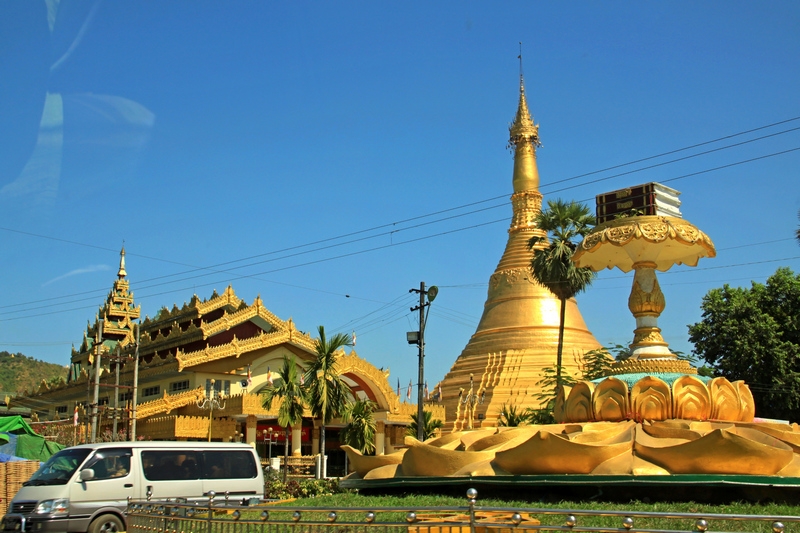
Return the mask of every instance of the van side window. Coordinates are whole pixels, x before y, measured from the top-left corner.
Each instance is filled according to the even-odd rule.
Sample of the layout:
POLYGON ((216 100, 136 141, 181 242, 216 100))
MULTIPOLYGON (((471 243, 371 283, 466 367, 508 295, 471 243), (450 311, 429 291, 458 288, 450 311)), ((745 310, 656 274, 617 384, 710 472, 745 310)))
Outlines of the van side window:
POLYGON ((94 480, 101 480, 127 476, 130 471, 131 456, 132 452, 130 448, 112 448, 99 451, 92 457, 84 468, 93 468, 95 475, 94 480))
POLYGON ((242 450, 226 450, 224 451, 206 451, 202 453, 203 457, 203 478, 208 479, 216 479, 220 478, 229 479, 249 479, 257 477, 257 471, 255 461, 252 453, 242 450))
POLYGON ((149 480, 196 480, 200 479, 199 472, 199 452, 191 451, 169 450, 141 451, 144 477, 149 480))

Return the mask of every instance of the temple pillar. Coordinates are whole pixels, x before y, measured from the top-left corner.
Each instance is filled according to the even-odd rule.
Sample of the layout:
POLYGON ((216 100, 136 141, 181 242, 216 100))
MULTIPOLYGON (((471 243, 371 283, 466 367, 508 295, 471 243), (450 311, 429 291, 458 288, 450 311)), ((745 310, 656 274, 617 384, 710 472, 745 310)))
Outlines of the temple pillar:
POLYGON ((385 423, 382 421, 376 421, 375 444, 375 454, 376 456, 385 454, 385 423))
POLYGON ((320 428, 317 423, 317 419, 313 421, 312 438, 312 450, 311 454, 316 455, 320 453, 320 428))
POLYGON ((293 457, 297 457, 301 456, 301 449, 302 427, 302 422, 292 427, 291 440, 291 454, 293 457))
POLYGON ((394 436, 395 426, 385 426, 384 431, 385 435, 384 442, 384 454, 392 454, 395 450, 393 445, 394 443, 394 436), (388 428, 388 436, 386 434, 388 428))
POLYGON ((257 419, 255 415, 248 415, 246 422, 245 438, 245 442, 251 443, 255 443, 257 439, 257 419))

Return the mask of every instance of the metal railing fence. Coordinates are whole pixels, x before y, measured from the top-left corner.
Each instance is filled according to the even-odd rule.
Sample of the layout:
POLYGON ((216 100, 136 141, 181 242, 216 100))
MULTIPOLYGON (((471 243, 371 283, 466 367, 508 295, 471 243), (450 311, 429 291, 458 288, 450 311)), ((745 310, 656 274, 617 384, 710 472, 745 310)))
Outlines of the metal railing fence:
POLYGON ((219 500, 212 491, 207 500, 196 502, 164 500, 129 500, 127 515, 127 532, 132 533, 522 533, 542 531, 559 531, 579 533, 641 533, 734 532, 781 533, 800 530, 800 516, 785 516, 624 511, 489 507, 476 505, 477 490, 468 489, 466 506, 409 508, 403 507, 359 507, 341 508, 292 506, 261 501, 233 502, 227 496, 219 500))

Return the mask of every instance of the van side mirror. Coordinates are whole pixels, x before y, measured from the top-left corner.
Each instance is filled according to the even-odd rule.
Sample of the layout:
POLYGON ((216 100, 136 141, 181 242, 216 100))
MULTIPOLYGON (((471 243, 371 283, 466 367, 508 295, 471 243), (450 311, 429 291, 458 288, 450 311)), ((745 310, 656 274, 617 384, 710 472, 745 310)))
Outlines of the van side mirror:
POLYGON ((80 481, 87 481, 95 479, 95 473, 93 469, 91 468, 87 468, 82 470, 81 469, 79 476, 80 481))

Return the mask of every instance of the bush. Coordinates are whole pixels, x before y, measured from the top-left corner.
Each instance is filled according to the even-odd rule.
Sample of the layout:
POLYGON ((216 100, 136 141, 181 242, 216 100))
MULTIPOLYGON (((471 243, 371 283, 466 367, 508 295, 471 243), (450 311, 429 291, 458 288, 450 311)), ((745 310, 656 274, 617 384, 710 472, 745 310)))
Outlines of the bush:
POLYGON ((339 478, 317 479, 288 480, 285 484, 282 480, 282 473, 274 470, 265 472, 265 498, 282 500, 294 498, 308 498, 320 496, 328 496, 341 493, 352 492, 339 486, 339 478))

